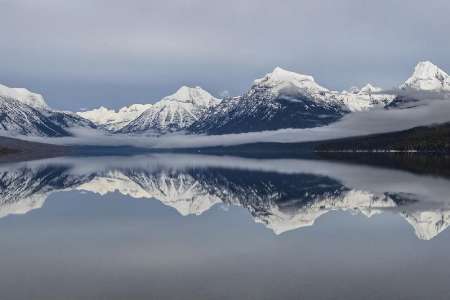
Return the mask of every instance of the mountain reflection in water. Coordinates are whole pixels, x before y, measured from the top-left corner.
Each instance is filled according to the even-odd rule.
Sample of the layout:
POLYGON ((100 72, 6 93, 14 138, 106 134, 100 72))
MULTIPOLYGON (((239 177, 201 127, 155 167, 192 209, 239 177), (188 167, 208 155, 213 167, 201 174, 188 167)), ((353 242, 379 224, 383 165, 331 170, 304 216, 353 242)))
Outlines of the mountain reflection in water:
POLYGON ((217 204, 246 208, 254 221, 262 224, 277 234, 313 225, 318 218, 332 211, 345 211, 370 217, 382 213, 391 213, 401 216, 413 227, 417 238, 424 240, 430 240, 446 229, 450 221, 450 181, 444 178, 417 175, 402 171, 321 161, 289 159, 258 159, 168 154, 151 156, 90 158, 63 158, 4 165, 0 166, 0 218, 15 214, 25 214, 34 209, 42 208, 49 194, 56 192, 75 191, 90 192, 102 195, 117 192, 133 198, 154 199, 177 210, 181 216, 201 215, 217 204))

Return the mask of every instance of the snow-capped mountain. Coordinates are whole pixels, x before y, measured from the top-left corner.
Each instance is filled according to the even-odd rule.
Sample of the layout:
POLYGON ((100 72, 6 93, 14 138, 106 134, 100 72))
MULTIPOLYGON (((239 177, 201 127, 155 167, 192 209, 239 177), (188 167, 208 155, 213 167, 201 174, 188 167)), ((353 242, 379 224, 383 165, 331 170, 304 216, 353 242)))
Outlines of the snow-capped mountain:
POLYGON ((429 91, 446 91, 450 92, 450 76, 444 71, 432 63, 428 61, 422 61, 417 64, 411 77, 407 79, 405 83, 400 86, 401 90, 405 90, 412 89, 410 90, 429 91))
POLYGON ((0 97, 8 98, 13 99, 37 109, 48 109, 48 106, 43 97, 39 94, 31 92, 24 88, 10 88, 6 86, 0 84, 0 97))
POLYGON ((274 96, 278 96, 282 94, 289 94, 290 90, 295 89, 293 90, 294 96, 298 91, 306 96, 313 96, 320 99, 324 92, 328 92, 328 89, 325 88, 316 83, 313 77, 309 75, 300 74, 283 69, 277 66, 271 73, 266 74, 263 78, 257 79, 254 82, 254 88, 264 88, 269 90, 274 96))
POLYGON ((265 130, 272 130, 284 128, 306 128, 326 125, 340 119, 347 111, 345 105, 336 97, 327 97, 331 94, 327 89, 317 84, 312 76, 298 74, 278 67, 262 78, 255 80, 250 90, 240 97, 225 99, 218 105, 212 108, 191 126, 190 130, 195 133, 221 134, 251 132, 265 130))
POLYGON ((427 104, 422 100, 439 99, 450 99, 450 76, 444 71, 429 61, 424 61, 417 64, 412 75, 399 88, 400 91, 398 96, 390 103, 385 107, 388 109, 394 109, 398 108, 403 109, 411 108, 427 104))
POLYGON ((71 136, 70 129, 78 127, 91 128, 96 128, 95 124, 71 112, 57 111, 50 108, 46 103, 42 96, 31 92, 26 89, 18 88, 9 88, 0 84, 0 131, 7 135, 16 135, 37 136, 54 137, 71 136))
POLYGON ((1 97, 0 95, 0 130, 6 132, 4 133, 10 135, 43 136, 54 137, 69 136, 70 134, 67 130, 49 118, 50 117, 41 110, 35 108, 11 98, 1 97))
POLYGON ((85 128, 96 129, 97 127, 93 122, 80 116, 75 113, 68 111, 61 111, 49 109, 43 111, 44 115, 45 115, 52 121, 57 125, 67 130, 78 128, 85 128))
POLYGON ((197 120, 209 109, 217 105, 221 101, 214 97, 206 91, 199 87, 191 87, 183 86, 173 94, 162 99, 143 112, 140 116, 118 131, 121 133, 153 133, 160 134, 184 129, 188 127, 197 120))
POLYGON ((249 91, 240 97, 227 98, 204 114, 201 119, 195 122, 191 128, 192 132, 197 133, 219 134, 249 132, 265 130, 273 130, 285 128, 307 128, 323 126, 338 120, 346 113, 366 110, 377 107, 383 107, 394 100, 394 96, 381 93, 382 89, 369 84, 360 89, 340 92, 329 90, 315 82, 313 76, 298 74, 278 67, 262 78, 255 80, 249 91))
POLYGON ((374 108, 381 108, 387 105, 393 101, 396 96, 388 94, 383 94, 383 89, 372 85, 368 84, 360 89, 356 87, 350 89, 350 91, 343 91, 335 96, 342 101, 347 106, 349 110, 353 112, 362 111, 368 110, 374 108))
POLYGON ((72 135, 69 130, 76 127, 89 128, 103 128, 113 133, 158 135, 178 131, 196 134, 219 134, 252 132, 290 128, 310 128, 324 126, 339 120, 346 114, 377 108, 407 108, 423 105, 420 99, 425 98, 434 93, 439 95, 446 94, 450 99, 450 76, 431 62, 426 61, 418 63, 411 77, 399 87, 397 95, 391 94, 378 87, 368 84, 361 88, 353 88, 341 92, 330 90, 318 84, 312 76, 295 73, 278 67, 263 77, 254 81, 249 90, 241 96, 228 98, 221 101, 199 87, 182 87, 174 94, 166 97, 154 104, 133 104, 117 111, 102 107, 88 111, 75 113, 59 111, 49 108, 42 96, 20 88, 10 88, 0 84, 0 100, 1 110, 0 129, 9 134, 31 135, 56 137, 72 135))
POLYGON ((116 131, 122 128, 127 125, 133 120, 140 116, 143 112, 152 107, 152 104, 134 104, 129 106, 123 107, 117 111, 103 107, 103 106, 89 111, 77 112, 78 115, 93 122, 98 125, 107 129, 111 131, 116 131))
POLYGON ((93 123, 73 113, 69 112, 56 111, 49 109, 39 109, 23 103, 15 99, 0 96, 0 131, 7 135, 43 136, 48 137, 55 137, 72 136, 70 129, 82 127, 85 128, 96 128, 93 123))

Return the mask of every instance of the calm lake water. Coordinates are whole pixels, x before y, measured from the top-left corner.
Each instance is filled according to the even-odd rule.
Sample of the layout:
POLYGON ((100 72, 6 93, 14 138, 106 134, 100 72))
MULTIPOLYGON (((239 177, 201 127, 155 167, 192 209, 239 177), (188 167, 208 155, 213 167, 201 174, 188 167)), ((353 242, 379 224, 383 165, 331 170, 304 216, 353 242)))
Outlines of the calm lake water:
POLYGON ((450 179, 394 169, 316 160, 286 159, 261 159, 184 155, 149 155, 132 157, 64 158, 0 165, 0 299, 367 299, 450 299, 450 231, 446 230, 450 222, 450 179))

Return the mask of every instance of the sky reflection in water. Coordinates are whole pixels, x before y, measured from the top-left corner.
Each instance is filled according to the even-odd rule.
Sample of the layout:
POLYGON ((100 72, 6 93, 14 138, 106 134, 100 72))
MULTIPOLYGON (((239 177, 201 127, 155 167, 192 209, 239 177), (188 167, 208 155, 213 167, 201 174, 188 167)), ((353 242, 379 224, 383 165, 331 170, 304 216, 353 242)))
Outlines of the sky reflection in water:
POLYGON ((155 155, 127 158, 65 158, 5 165, 0 166, 0 231, 3 241, 0 250, 0 286, 6 299, 104 299, 142 299, 157 298, 178 299, 243 298, 272 299, 276 297, 291 299, 305 298, 324 299, 397 298, 422 299, 431 293, 435 299, 447 299, 450 294, 449 248, 450 237, 446 229, 450 221, 450 184, 446 178, 417 175, 402 171, 321 161, 281 159, 265 160, 223 157, 176 155, 155 155))

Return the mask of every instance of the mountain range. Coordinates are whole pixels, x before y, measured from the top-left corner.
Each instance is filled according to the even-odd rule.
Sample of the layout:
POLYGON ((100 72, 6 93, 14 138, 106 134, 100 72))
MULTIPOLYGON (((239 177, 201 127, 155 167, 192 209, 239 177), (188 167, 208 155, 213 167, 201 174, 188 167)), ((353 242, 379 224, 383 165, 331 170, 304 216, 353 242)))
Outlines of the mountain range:
POLYGON ((0 128, 6 135, 18 135, 56 137, 71 136, 75 128, 85 128, 104 131, 110 134, 145 135, 159 135, 176 132, 182 132, 186 134, 214 134, 242 133, 289 128, 310 128, 324 126, 339 120, 345 115, 354 112, 380 108, 396 109, 416 106, 417 100, 410 94, 420 92, 450 93, 450 76, 430 62, 421 62, 416 65, 413 75, 395 90, 388 92, 369 84, 360 89, 355 87, 341 92, 330 90, 318 84, 312 76, 295 73, 278 67, 263 77, 254 81, 250 88, 241 96, 218 99, 199 87, 182 87, 173 94, 153 104, 133 104, 115 111, 104 107, 75 113, 55 110, 49 107, 42 96, 23 89, 9 88, 0 84, 0 128))

